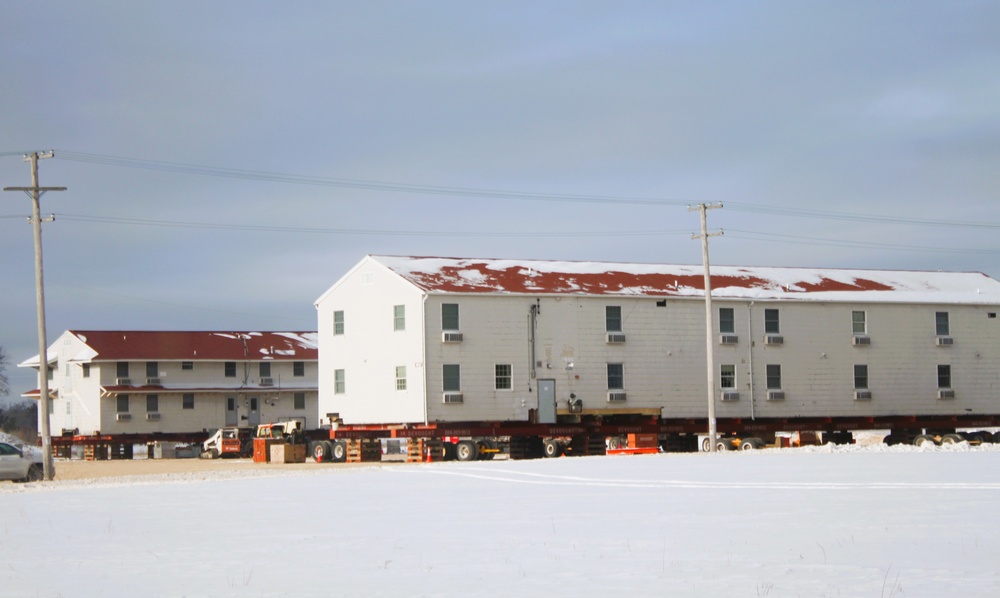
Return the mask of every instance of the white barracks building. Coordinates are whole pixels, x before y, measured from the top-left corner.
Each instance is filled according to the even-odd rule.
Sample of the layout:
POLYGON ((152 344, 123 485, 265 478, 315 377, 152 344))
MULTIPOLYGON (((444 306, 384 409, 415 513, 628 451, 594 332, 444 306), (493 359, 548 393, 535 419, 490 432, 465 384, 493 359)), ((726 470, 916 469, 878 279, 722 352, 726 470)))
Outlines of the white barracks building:
MULTIPOLYGON (((367 256, 318 299, 319 413, 337 413, 346 424, 508 421, 555 422, 560 414, 608 415, 637 414, 671 418, 705 418, 707 413, 706 349, 703 273, 701 266, 518 260, 367 256)), ((979 273, 889 271, 713 266, 714 374, 718 418, 786 418, 972 414, 1000 414, 1000 282, 979 273)))

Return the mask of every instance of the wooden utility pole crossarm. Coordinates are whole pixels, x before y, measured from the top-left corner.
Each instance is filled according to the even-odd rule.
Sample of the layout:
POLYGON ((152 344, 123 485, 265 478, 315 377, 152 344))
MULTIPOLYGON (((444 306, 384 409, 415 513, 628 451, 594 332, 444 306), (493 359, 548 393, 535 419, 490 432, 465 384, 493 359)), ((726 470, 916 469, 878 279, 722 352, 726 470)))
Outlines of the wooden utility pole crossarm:
POLYGON ((24 191, 32 200, 32 221, 34 232, 35 271, 36 277, 36 296, 39 356, 39 420, 41 429, 43 457, 44 480, 52 481, 54 473, 49 413, 50 399, 48 385, 48 367, 46 334, 41 231, 40 198, 47 191, 64 191, 67 187, 40 187, 38 183, 38 160, 53 157, 54 153, 50 151, 41 153, 33 152, 25 156, 24 160, 31 164, 32 187, 5 187, 3 191, 24 191))

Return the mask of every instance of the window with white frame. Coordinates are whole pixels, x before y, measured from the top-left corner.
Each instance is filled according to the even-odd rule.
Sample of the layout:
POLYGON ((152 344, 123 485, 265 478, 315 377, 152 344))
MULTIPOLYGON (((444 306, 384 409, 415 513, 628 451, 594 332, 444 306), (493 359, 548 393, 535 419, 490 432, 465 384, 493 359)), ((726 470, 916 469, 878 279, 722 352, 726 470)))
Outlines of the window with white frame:
POLYGON ((495 390, 512 390, 512 364, 495 364, 495 390))
POLYGON ((345 394, 345 369, 335 369, 334 372, 334 394, 345 394))
POLYGON ((334 329, 333 331, 334 335, 343 335, 345 329, 344 314, 344 310, 333 311, 334 325, 334 329))
POLYGON ((607 363, 607 380, 608 390, 624 390, 624 363, 607 363))
POLYGON ((188 410, 195 408, 195 397, 194 393, 183 393, 182 398, 182 409, 188 410))
POLYGON ((158 412, 158 394, 146 394, 146 411, 152 413, 158 412))
POLYGON ((443 392, 461 392, 461 366, 458 364, 443 364, 442 368, 443 382, 443 392))
POLYGON ((85 378, 90 378, 91 364, 84 363, 86 364, 81 364, 82 368, 82 377, 85 378))
POLYGON ((935 317, 936 335, 941 336, 947 336, 950 334, 949 313, 947 312, 936 312, 935 317))
POLYGON ((236 362, 228 361, 224 363, 224 377, 236 377, 237 371, 236 362))
POLYGON ((766 388, 769 390, 780 390, 782 387, 781 364, 766 364, 766 388))
POLYGON ((606 332, 622 332, 622 313, 621 306, 606 306, 606 332))
POLYGON ((116 378, 129 378, 129 363, 125 361, 119 361, 116 365, 116 378))
POLYGON ((735 333, 735 315, 734 308, 728 307, 719 308, 719 327, 720 333, 727 334, 735 333))
POLYGON ((937 371, 938 389, 948 389, 952 388, 952 374, 950 365, 937 365, 937 371))
POLYGON ((146 364, 146 378, 155 378, 159 377, 159 373, 158 362, 154 361, 147 361, 146 364))
POLYGON ((442 304, 442 331, 460 331, 459 308, 459 304, 447 303, 442 304))
POLYGON ((295 392, 293 395, 293 409, 298 410, 305 410, 305 392, 295 392))
POLYGON ((125 394, 119 394, 116 399, 116 413, 129 413, 129 395, 125 394))
POLYGON ((271 361, 263 361, 259 363, 259 376, 263 378, 271 377, 271 361))
POLYGON ((194 369, 194 362, 192 361, 182 361, 181 366, 182 371, 193 371, 194 369))
POLYGON ((302 361, 294 361, 293 364, 293 377, 303 377, 305 374, 305 363, 302 361))
POLYGON ((764 310, 764 317, 765 333, 770 334, 780 334, 780 327, 779 310, 774 308, 769 308, 764 310))
POLYGON ((734 364, 722 364, 720 367, 720 388, 727 389, 734 389, 736 386, 736 372, 734 364))
POLYGON ((852 312, 852 333, 855 335, 867 335, 867 327, 866 312, 864 311, 856 310, 852 312))
POLYGON ((854 388, 858 390, 867 390, 869 387, 869 372, 867 364, 856 364, 854 367, 854 388))
POLYGON ((396 305, 393 307, 394 315, 394 331, 405 331, 405 305, 396 305))
POLYGON ((407 388, 407 377, 406 366, 396 366, 395 371, 395 386, 397 391, 405 391, 407 388))

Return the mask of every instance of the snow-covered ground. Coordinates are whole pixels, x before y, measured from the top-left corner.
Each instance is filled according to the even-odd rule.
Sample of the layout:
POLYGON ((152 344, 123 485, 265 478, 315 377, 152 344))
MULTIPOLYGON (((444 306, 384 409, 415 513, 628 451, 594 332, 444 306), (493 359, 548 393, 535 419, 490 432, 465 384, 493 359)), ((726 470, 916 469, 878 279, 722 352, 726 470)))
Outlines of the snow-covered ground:
POLYGON ((314 469, 278 474, 248 467, 225 477, 173 476, 0 485, 0 596, 569 596, 826 596, 897 597, 1000 594, 1000 444, 973 448, 964 443, 947 447, 827 447, 720 453, 430 464, 353 468, 318 463, 314 469))

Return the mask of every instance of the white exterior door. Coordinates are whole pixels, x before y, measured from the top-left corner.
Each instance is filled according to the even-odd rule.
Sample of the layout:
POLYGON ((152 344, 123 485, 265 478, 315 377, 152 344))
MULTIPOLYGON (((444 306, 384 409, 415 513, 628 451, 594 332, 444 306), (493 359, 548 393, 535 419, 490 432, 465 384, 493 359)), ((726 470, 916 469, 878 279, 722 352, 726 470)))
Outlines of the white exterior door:
POLYGON ((259 402, 258 397, 250 397, 249 400, 248 425, 254 428, 260 424, 260 419, 259 402))
POLYGON ((538 380, 537 391, 538 400, 537 423, 543 423, 547 424, 556 423, 556 405, 555 380, 547 379, 543 380, 538 380))

